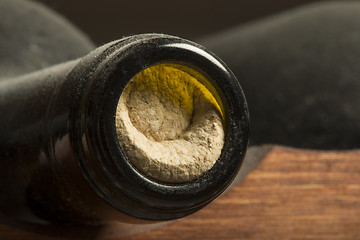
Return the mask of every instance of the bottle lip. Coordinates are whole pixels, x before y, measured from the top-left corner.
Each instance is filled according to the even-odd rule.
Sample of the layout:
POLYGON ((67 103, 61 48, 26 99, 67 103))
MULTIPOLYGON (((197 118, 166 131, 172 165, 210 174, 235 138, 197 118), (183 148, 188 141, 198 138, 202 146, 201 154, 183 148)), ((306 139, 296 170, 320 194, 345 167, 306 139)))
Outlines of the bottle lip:
POLYGON ((195 43, 176 37, 160 34, 143 34, 128 37, 109 44, 90 54, 78 64, 89 69, 86 74, 82 71, 75 71, 81 67, 76 67, 72 76, 83 78, 73 102, 70 115, 70 134, 76 157, 85 177, 98 195, 115 208, 131 216, 142 219, 155 220, 167 220, 183 217, 198 210, 219 196, 230 184, 236 175, 242 163, 247 147, 249 135, 249 116, 245 96, 236 78, 223 62, 212 53, 195 43), (223 103, 226 117, 225 142, 221 156, 211 169, 193 181, 178 184, 160 183, 146 177, 133 167, 121 149, 116 133, 115 118, 118 101, 123 90, 129 81, 139 72, 153 65, 164 63, 173 63, 186 65, 205 75, 217 91, 223 103))

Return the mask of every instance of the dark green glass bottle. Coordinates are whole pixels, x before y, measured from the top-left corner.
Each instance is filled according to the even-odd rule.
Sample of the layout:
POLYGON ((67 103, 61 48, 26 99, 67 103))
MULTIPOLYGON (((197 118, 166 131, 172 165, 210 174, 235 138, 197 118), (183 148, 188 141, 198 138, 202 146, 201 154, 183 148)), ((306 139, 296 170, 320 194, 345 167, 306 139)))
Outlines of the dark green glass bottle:
POLYGON ((8 74, 1 79, 0 86, 1 131, 0 140, 0 192, 0 211, 10 217, 34 222, 93 223, 105 221, 123 221, 132 222, 176 219, 192 213, 204 207, 218 196, 228 187, 240 168, 248 144, 249 118, 245 97, 237 80, 225 64, 213 54, 195 43, 176 37, 160 34, 143 34, 128 37, 103 45, 83 57, 36 71, 27 70, 21 71, 20 62, 13 74, 8 74), (128 82, 138 73, 147 68, 159 64, 169 64, 196 77, 202 75, 199 81, 215 95, 223 113, 223 121, 225 128, 225 142, 220 156, 212 168, 193 180, 180 183, 166 183, 152 179, 132 165, 119 143, 115 124, 116 108, 121 94, 128 82))

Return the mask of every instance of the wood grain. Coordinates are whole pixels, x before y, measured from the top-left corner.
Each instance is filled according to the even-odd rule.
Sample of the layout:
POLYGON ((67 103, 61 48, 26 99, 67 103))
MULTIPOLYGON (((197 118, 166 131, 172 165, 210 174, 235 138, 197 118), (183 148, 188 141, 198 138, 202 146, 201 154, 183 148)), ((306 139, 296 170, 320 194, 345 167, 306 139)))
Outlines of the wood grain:
MULTIPOLYGON (((125 237, 122 239, 182 239, 186 240, 193 239, 360 239, 360 151, 327 152, 302 150, 280 147, 274 147, 264 158, 260 164, 242 181, 230 191, 197 213, 164 226, 153 230, 125 237)), ((4 224, 0 224, 0 239, 64 239, 45 235, 38 231, 34 233, 31 229, 14 228, 4 224)), ((117 233, 117 228, 113 225, 104 228, 96 234, 86 234, 86 228, 80 239, 121 239, 117 233)))

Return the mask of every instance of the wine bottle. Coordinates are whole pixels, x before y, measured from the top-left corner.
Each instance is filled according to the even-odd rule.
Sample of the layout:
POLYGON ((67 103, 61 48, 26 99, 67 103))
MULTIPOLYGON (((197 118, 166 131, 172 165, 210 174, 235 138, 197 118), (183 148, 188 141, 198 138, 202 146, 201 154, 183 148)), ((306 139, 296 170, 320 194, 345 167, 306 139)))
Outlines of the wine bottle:
POLYGON ((269 17, 196 40, 200 44, 214 51, 232 69, 234 73, 241 81, 242 86, 245 90, 251 112, 251 125, 257 131, 251 131, 250 145, 277 144, 300 148, 322 150, 358 149, 359 145, 360 135, 360 112, 359 98, 360 82, 355 76, 359 76, 358 60, 360 56, 359 40, 360 3, 353 1, 343 2, 318 2, 306 5, 269 17))
MULTIPOLYGON (((0 137, 0 187, 1 191, 0 210, 3 214, 19 219, 36 222, 94 223, 104 221, 125 221, 129 222, 176 219, 190 214, 204 207, 222 193, 230 184, 239 170, 247 148, 249 129, 249 119, 246 101, 238 81, 225 64, 212 53, 197 44, 177 37, 160 34, 142 34, 127 37, 101 46, 84 57, 41 70, 4 79, 0 83, 0 123, 3 128, 0 137), (147 153, 138 143, 147 134, 139 130, 139 138, 133 134, 136 128, 127 129, 123 125, 124 132, 118 131, 126 121, 118 116, 122 114, 119 99, 130 87, 133 97, 151 90, 156 93, 161 106, 169 106, 170 112, 177 106, 189 122, 183 126, 179 134, 160 140, 151 134, 147 153), (216 127, 212 122, 218 116, 223 130, 223 143, 216 143, 198 123, 204 118, 204 128, 212 127, 207 131, 210 135, 216 127), (189 154, 201 162, 190 162, 189 169, 184 161, 189 154), (155 87, 145 79, 149 77, 160 79, 155 87), (200 115, 209 113, 212 108, 217 115, 200 115), (199 148, 187 148, 195 142, 199 148), (170 161, 164 164, 160 161, 164 158, 170 161), (211 157, 216 159, 211 163, 207 162, 211 157), (179 152, 166 155, 175 149, 179 152), (175 82, 168 81, 163 79, 175 79, 175 82), (164 103, 166 97, 171 104, 164 103), (181 139, 183 145, 176 145, 181 139), (212 154, 217 145, 217 153, 212 154), (147 156, 153 160, 147 161, 147 156)), ((130 116, 132 109, 138 111, 147 110, 137 116, 140 122, 150 114, 145 106, 158 112, 150 116, 170 121, 154 131, 154 134, 177 128, 177 121, 167 112, 159 118, 160 108, 152 108, 152 102, 143 95, 138 99, 143 105, 125 105, 130 109, 123 116, 130 116)), ((153 127, 156 123, 150 119, 145 127, 153 127)))

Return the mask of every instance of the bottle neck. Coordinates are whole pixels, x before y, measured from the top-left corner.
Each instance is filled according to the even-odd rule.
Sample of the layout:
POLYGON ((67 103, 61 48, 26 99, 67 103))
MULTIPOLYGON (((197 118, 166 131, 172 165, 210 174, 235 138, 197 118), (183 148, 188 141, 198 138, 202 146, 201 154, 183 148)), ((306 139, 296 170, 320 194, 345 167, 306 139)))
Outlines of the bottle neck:
MULTIPOLYGON (((62 109, 57 109, 58 113, 56 115, 61 116, 69 109, 69 98, 64 96, 72 93, 60 92, 58 89, 65 85, 66 77, 79 60, 75 60, 51 67, 47 69, 7 79, 0 82, 0 94, 1 98, 0 105, 4 117, 0 118, 0 122, 1 126, 5 126, 2 132, 0 140, 2 146, 8 149, 10 146, 30 146, 35 144, 39 145, 48 142, 51 134, 46 132, 48 121, 48 116, 49 106, 53 103, 55 98, 63 97, 62 109)), ((51 131, 59 131, 59 128, 64 130, 66 123, 57 124, 56 130, 52 129, 51 131)))
MULTIPOLYGON (((196 44, 176 37, 158 34, 145 34, 129 37, 107 44, 95 50, 83 58, 1 83, 9 90, 0 90, 0 105, 6 109, 6 117, 0 120, 2 124, 8 128, 0 138, 8 164, 4 169, 16 164, 20 175, 25 176, 22 180, 12 183, 11 188, 20 184, 25 194, 22 199, 40 216, 49 219, 56 215, 59 220, 90 221, 117 219, 129 219, 166 220, 182 217, 199 210, 222 193, 229 185, 238 172, 247 148, 248 136, 248 113, 245 98, 238 82, 231 72, 217 57, 196 44), (116 110, 121 93, 130 80, 139 72, 151 66, 163 63, 186 66, 190 75, 195 71, 205 75, 212 88, 216 89, 223 104, 224 123, 226 127, 224 147, 218 160, 210 170, 194 180, 179 184, 164 183, 152 180, 137 170, 129 161, 118 140, 115 123, 116 110), (51 193, 46 189, 54 189, 51 193), (8 152, 12 147, 14 152, 8 152)), ((14 200, 18 192, 12 195, 14 200)))

